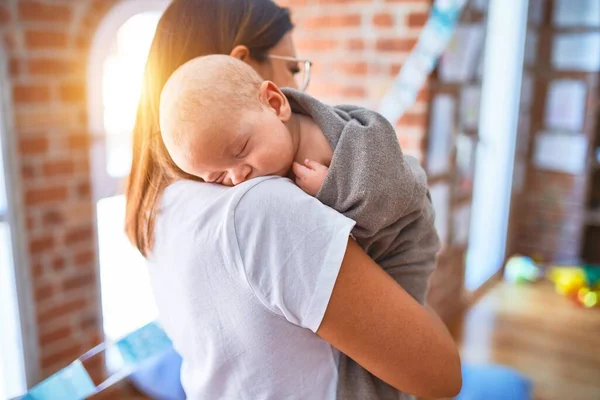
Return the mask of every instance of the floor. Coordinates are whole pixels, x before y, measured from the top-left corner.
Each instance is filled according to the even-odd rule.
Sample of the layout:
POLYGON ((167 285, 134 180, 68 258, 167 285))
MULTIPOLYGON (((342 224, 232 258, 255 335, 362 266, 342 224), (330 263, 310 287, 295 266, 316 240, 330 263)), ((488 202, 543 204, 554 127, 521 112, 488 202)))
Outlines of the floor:
POLYGON ((534 399, 539 400, 600 400, 600 309, 581 309, 555 293, 550 283, 540 283, 532 285, 514 285, 501 281, 485 294, 466 314, 454 332, 460 344, 463 362, 498 363, 516 368, 531 378, 534 383, 534 399))
MULTIPOLYGON (((501 282, 496 284, 453 326, 452 331, 460 344, 463 362, 476 363, 496 363, 510 366, 522 372, 534 381, 534 400, 600 400, 600 309, 589 310, 576 307, 566 299, 557 295, 550 284, 545 283, 523 286, 501 282)), ((93 400, 116 399, 140 400, 145 399, 125 384, 94 397, 93 400)))

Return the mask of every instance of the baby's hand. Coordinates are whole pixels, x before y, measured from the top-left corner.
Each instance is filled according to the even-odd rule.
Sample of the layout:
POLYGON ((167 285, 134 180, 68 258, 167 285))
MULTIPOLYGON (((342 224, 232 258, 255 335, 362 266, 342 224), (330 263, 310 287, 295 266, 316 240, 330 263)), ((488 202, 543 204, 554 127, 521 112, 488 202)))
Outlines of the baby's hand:
POLYGON ((293 171, 296 178, 296 184, 307 193, 314 196, 318 193, 322 186, 328 172, 328 168, 320 163, 306 159, 303 165, 296 162, 293 163, 293 171))

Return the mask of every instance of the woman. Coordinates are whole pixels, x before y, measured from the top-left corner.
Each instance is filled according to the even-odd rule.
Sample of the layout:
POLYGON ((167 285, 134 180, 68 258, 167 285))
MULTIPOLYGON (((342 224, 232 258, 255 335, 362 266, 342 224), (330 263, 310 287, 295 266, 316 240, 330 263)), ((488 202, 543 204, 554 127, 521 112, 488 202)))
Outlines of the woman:
POLYGON ((281 86, 297 86, 294 76, 300 71, 291 36, 292 26, 288 11, 267 0, 175 0, 161 18, 149 55, 134 134, 134 157, 127 193, 126 229, 131 242, 148 258, 151 278, 162 323, 183 358, 182 381, 189 398, 206 399, 230 398, 265 399, 334 399, 338 390, 337 349, 351 357, 369 371, 397 389, 428 397, 451 397, 460 388, 460 362, 452 340, 436 318, 419 305, 348 238, 354 223, 307 195, 288 180, 280 178, 259 178, 231 188, 198 182, 178 169, 169 157, 158 131, 158 107, 161 89, 174 70, 192 58, 209 54, 229 54, 248 63, 264 77, 281 86))

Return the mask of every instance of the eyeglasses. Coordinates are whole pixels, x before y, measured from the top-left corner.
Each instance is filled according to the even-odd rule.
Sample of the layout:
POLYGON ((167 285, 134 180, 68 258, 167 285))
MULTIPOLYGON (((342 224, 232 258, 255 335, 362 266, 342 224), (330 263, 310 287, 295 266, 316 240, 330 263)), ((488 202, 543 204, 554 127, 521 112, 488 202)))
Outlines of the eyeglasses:
POLYGON ((297 86, 300 90, 305 91, 308 87, 310 82, 312 62, 309 60, 303 59, 299 59, 292 57, 283 56, 275 55, 267 55, 267 58, 295 62, 298 64, 299 71, 294 77, 296 81, 297 86))

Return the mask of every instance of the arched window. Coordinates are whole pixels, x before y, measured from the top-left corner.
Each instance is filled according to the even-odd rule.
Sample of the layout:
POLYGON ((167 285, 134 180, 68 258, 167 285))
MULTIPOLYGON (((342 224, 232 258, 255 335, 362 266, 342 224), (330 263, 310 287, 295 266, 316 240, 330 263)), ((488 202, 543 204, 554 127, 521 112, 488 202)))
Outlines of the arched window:
POLYGON ((126 0, 112 9, 101 23, 93 41, 90 57, 88 84, 90 128, 93 139, 91 159, 92 163, 92 191, 96 208, 98 248, 104 331, 108 339, 115 339, 135 329, 156 317, 156 310, 143 257, 128 241, 124 232, 125 199, 122 193, 123 182, 129 172, 131 161, 131 147, 132 131, 141 88, 144 66, 157 23, 169 1, 135 0, 126 0))

